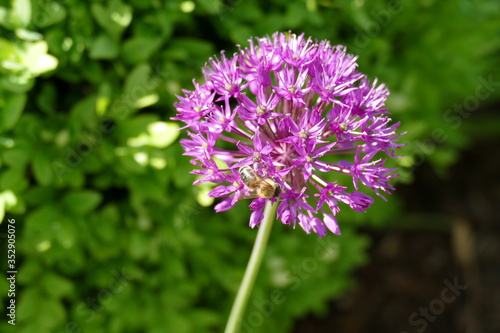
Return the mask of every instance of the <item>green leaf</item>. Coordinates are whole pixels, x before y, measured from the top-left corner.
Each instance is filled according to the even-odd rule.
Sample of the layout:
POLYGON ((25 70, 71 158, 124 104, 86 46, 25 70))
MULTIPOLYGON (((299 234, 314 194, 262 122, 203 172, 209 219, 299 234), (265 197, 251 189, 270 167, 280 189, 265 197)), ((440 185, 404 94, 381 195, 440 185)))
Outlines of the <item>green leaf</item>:
POLYGON ((10 24, 9 15, 9 11, 4 7, 0 7, 0 25, 7 28, 11 29, 12 28, 10 24))
POLYGON ((9 189, 15 192, 20 192, 24 190, 28 186, 28 182, 24 174, 24 169, 15 168, 11 168, 6 171, 2 171, 0 178, 0 188, 5 189, 9 189))
POLYGON ((140 63, 146 61, 158 50, 161 45, 163 41, 161 38, 155 37, 143 36, 139 36, 128 40, 123 44, 123 48, 122 55, 125 61, 129 63, 134 64, 140 63))
POLYGON ((32 75, 37 76, 44 73, 54 69, 58 66, 58 60, 54 56, 47 54, 48 50, 48 45, 46 41, 40 41, 32 43, 26 45, 26 51, 21 54, 22 62, 25 67, 29 70, 32 75))
POLYGON ((151 242, 144 234, 143 232, 136 231, 132 233, 127 246, 129 253, 132 258, 139 259, 144 258, 148 254, 150 247, 151 242))
POLYGON ((30 285, 31 282, 36 281, 43 275, 44 271, 43 264, 37 260, 32 258, 26 258, 23 264, 19 270, 17 278, 20 283, 26 285, 30 285))
POLYGON ((155 104, 159 98, 153 92, 159 84, 161 80, 150 76, 151 69, 148 64, 142 63, 134 68, 127 77, 124 86, 124 94, 120 100, 125 101, 128 107, 138 109, 147 106, 155 104))
POLYGON ((213 15, 214 14, 218 14, 221 10, 223 8, 223 4, 221 0, 198 0, 197 2, 200 6, 202 8, 208 13, 213 15))
POLYGON ((132 14, 133 10, 131 6, 119 0, 111 0, 109 3, 109 11, 111 20, 118 26, 124 29, 128 27, 132 20, 132 14))
POLYGON ((39 151, 35 156, 33 162, 33 166, 32 164, 34 176, 38 183, 45 186, 51 184, 53 180, 54 174, 51 166, 51 162, 48 157, 43 151, 39 151))
POLYGON ((0 192, 0 224, 2 220, 3 221, 5 211, 10 211, 11 208, 17 205, 18 201, 18 199, 14 192, 10 190, 5 190, 7 191, 0 192))
POLYGON ((40 305, 43 304, 44 297, 41 295, 41 291, 38 289, 36 285, 30 285, 29 288, 25 289, 19 298, 19 302, 17 305, 17 319, 21 321, 26 321, 32 319, 36 317, 40 309, 40 305))
POLYGON ((95 110, 96 106, 96 98, 93 94, 78 101, 74 104, 70 110, 69 124, 71 127, 79 130, 86 125, 90 126, 97 123, 97 115, 95 110))
POLYGON ((66 18, 67 13, 65 7, 61 5, 61 1, 51 1, 43 4, 43 6, 37 6, 34 13, 33 18, 33 23, 36 27, 40 28, 44 28, 55 24, 62 21, 66 18))
POLYGON ((158 121, 158 116, 154 114, 140 114, 124 121, 120 125, 117 129, 116 134, 121 140, 128 140, 129 138, 138 136, 143 133, 147 131, 148 126, 152 123, 158 121))
POLYGON ((105 81, 99 84, 98 91, 96 99, 96 112, 99 116, 103 116, 106 112, 110 103, 112 94, 112 86, 109 82, 105 81))
POLYGON ((34 84, 34 80, 29 73, 25 73, 22 75, 17 75, 15 74, 7 76, 0 77, 0 87, 11 92, 18 93, 23 93, 28 91, 32 88, 34 84))
POLYGON ((118 53, 118 45, 109 35, 105 34, 100 34, 93 42, 90 48, 90 52, 89 56, 93 59, 113 59, 117 57, 118 53))
POLYGON ((165 148, 172 144, 178 137, 180 133, 179 130, 179 124, 171 122, 166 122, 158 121, 148 125, 149 139, 149 145, 159 148, 165 148))
POLYGON ((21 39, 28 41, 38 41, 43 39, 43 35, 42 34, 38 32, 25 29, 17 29, 15 32, 17 37, 18 37, 21 39))
POLYGON ((95 191, 89 190, 81 190, 77 191, 73 191, 68 194, 64 197, 63 202, 64 206, 72 213, 76 215, 84 215, 88 213, 97 207, 100 203, 102 199, 101 194, 95 191))
POLYGON ((13 0, 12 7, 13 23, 18 27, 26 27, 30 23, 31 17, 31 0, 13 0))
POLYGON ((183 60, 189 59, 195 55, 200 58, 201 61, 206 61, 206 58, 211 56, 214 52, 214 46, 210 43, 205 40, 190 38, 177 38, 173 40, 169 48, 164 51, 164 54, 170 58, 176 60, 183 60))
POLYGON ((38 107, 42 111, 48 114, 53 114, 55 110, 54 107, 57 103, 56 101, 57 97, 57 91, 54 85, 47 82, 41 88, 40 94, 38 94, 36 101, 38 107))
POLYGON ((8 130, 14 127, 18 121, 23 111, 26 104, 27 98, 27 94, 23 93, 18 94, 14 93, 8 95, 6 102, 4 107, 0 108, 0 125, 2 130, 8 130))
POLYGON ((125 28, 129 25, 132 19, 132 7, 123 3, 119 0, 113 0, 109 2, 108 7, 106 7, 99 3, 93 3, 91 7, 92 14, 99 25, 103 28, 112 36, 117 39, 121 34, 125 28))
POLYGON ((50 187, 37 186, 33 186, 25 192, 23 197, 29 205, 34 205, 39 206, 46 202, 50 202, 56 199, 56 191, 54 188, 50 187))
POLYGON ((142 95, 140 96, 144 95, 150 90, 146 88, 151 70, 151 67, 145 63, 141 63, 136 66, 128 75, 125 81, 124 88, 124 94, 129 95, 135 95, 131 97, 137 98, 137 94, 142 95))
POLYGON ((219 319, 219 315, 216 311, 204 309, 198 309, 190 312, 189 317, 191 317, 194 324, 195 322, 197 326, 201 328, 207 327, 214 326, 218 323, 219 319))
POLYGON ((43 328, 39 331, 52 331, 56 327, 61 324, 62 324, 65 317, 65 310, 60 301, 49 297, 45 297, 42 303, 40 303, 40 313, 39 318, 41 325, 46 328, 44 330, 43 328))
POLYGON ((60 298, 71 295, 72 291, 73 291, 74 287, 73 283, 69 280, 61 276, 51 272, 46 272, 42 277, 41 283, 44 290, 46 294, 56 298, 60 298))
MULTIPOLYGON (((2 38, 0 38, 0 60, 15 61, 17 57, 16 54, 16 50, 12 42, 6 39, 2 38)), ((0 61, 0 65, 5 68, 3 61, 1 63, 0 61)))

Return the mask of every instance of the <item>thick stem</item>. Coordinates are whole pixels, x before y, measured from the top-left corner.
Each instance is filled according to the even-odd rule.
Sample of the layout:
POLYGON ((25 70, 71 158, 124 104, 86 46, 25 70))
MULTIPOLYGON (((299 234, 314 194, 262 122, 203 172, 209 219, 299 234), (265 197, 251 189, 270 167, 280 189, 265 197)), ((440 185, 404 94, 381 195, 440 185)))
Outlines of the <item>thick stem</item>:
POLYGON ((235 300, 225 329, 225 333, 238 333, 244 313, 259 270, 260 268, 274 220, 274 218, 278 204, 277 203, 273 204, 268 200, 265 207, 263 220, 260 225, 251 255, 241 284, 235 300))

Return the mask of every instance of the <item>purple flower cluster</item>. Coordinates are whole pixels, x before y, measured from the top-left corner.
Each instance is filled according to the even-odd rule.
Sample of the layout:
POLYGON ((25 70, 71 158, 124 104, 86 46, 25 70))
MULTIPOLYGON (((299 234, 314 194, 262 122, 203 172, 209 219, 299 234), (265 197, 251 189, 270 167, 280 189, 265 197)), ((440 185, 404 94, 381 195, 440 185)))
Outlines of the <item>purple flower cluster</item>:
POLYGON ((194 83, 194 91, 183 90, 184 96, 178 96, 179 102, 175 104, 178 114, 172 119, 184 122, 190 138, 181 140, 186 155, 194 157, 190 162, 200 168, 191 172, 201 177, 194 184, 209 182, 221 184, 213 189, 209 195, 216 198, 227 197, 214 207, 217 212, 230 209, 237 201, 256 196, 241 179, 239 169, 243 166, 250 166, 260 180, 279 185, 281 190, 276 198, 256 197, 249 206, 253 210, 249 225, 254 228, 262 221, 265 200, 278 201, 277 217, 285 224, 294 226, 298 223, 307 233, 313 231, 321 237, 327 234, 327 228, 335 234, 341 234, 335 216, 341 210, 341 203, 363 213, 374 201, 371 197, 357 190, 360 184, 370 188, 379 196, 394 189, 388 180, 398 175, 392 173, 394 169, 385 168, 383 156, 395 157, 394 150, 403 145, 395 143, 399 136, 396 132, 399 123, 392 124, 384 104, 389 92, 384 84, 370 83, 365 75, 357 71, 356 57, 348 54, 343 46, 333 46, 327 41, 319 42, 289 33, 276 33, 272 36, 250 40, 250 45, 229 58, 222 52, 220 58, 210 58, 203 70, 205 84, 194 83), (338 184, 351 178, 346 184, 338 184))

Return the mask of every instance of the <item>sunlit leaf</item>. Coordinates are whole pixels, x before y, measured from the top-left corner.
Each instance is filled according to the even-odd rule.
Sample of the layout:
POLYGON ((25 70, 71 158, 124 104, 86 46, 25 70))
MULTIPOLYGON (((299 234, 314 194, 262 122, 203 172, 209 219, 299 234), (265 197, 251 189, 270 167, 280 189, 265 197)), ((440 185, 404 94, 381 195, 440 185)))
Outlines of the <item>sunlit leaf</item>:
POLYGON ((12 2, 12 6, 13 22, 16 26, 21 27, 27 27, 30 22, 32 13, 31 10, 31 1, 29 0, 13 0, 12 2))

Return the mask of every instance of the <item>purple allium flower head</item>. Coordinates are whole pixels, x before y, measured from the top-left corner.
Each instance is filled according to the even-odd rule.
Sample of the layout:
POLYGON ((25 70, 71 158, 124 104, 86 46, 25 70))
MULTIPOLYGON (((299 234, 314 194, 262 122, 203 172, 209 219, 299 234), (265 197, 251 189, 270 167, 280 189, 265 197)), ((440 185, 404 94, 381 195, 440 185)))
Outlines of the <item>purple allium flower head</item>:
POLYGON ((379 196, 394 189, 388 180, 398 175, 392 173, 394 169, 384 168, 385 157, 395 157, 394 150, 403 145, 396 143, 400 134, 395 134, 399 123, 392 124, 384 104, 389 92, 384 84, 370 83, 366 76, 357 71, 356 57, 348 54, 343 46, 333 46, 327 41, 319 42, 289 33, 276 33, 271 37, 252 39, 248 48, 239 48, 239 52, 228 58, 223 51, 219 58, 211 58, 203 69, 205 84, 194 83, 194 91, 183 90, 184 96, 178 96, 179 102, 175 104, 178 114, 172 119, 184 122, 190 138, 181 140, 186 155, 194 157, 190 162, 200 168, 191 172, 201 176, 194 184, 205 182, 220 183, 208 194, 213 197, 226 197, 214 208, 218 212, 230 209, 238 201, 252 197, 250 227, 258 226, 263 218, 263 208, 266 200, 278 201, 277 217, 285 224, 294 226, 298 223, 307 233, 313 231, 321 237, 327 234, 327 229, 336 234, 341 234, 335 216, 344 206, 364 213, 374 200, 358 190, 361 185, 370 188, 379 196), (281 189, 277 197, 255 197, 255 188, 250 188, 242 180, 239 169, 248 165, 260 181, 281 189))

